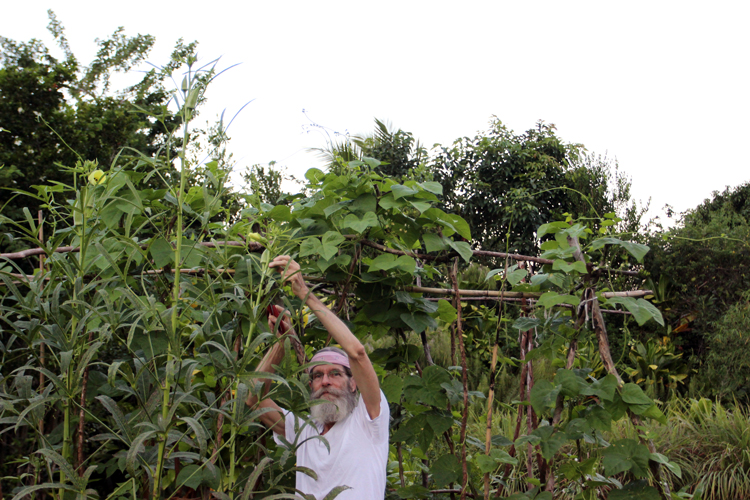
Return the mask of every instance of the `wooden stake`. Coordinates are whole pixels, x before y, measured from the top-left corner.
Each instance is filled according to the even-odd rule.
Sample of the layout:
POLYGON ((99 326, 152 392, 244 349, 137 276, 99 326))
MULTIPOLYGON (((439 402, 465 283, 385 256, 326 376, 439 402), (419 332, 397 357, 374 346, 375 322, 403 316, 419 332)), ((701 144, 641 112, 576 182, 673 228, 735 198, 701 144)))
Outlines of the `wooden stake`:
POLYGON ((461 450, 462 477, 461 500, 465 500, 468 486, 468 475, 466 457, 466 433, 468 417, 468 373, 465 348, 463 340, 462 321, 462 313, 457 274, 458 266, 458 257, 455 257, 451 273, 451 278, 454 288, 457 316, 456 323, 456 337, 460 352, 461 358, 463 393, 463 408, 460 434, 461 450))

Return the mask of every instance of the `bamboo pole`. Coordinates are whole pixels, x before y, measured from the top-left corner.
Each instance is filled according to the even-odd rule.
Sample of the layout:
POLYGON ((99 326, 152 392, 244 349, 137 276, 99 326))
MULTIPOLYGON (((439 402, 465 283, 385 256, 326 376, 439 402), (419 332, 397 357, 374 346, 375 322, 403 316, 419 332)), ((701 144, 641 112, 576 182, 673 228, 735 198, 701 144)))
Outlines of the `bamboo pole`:
POLYGON ((454 289, 454 295, 457 314, 456 323, 456 336, 461 358, 463 394, 463 405, 460 435, 461 451, 462 479, 461 500, 465 500, 468 486, 468 474, 466 456, 466 433, 468 418, 468 372, 462 326, 462 313, 457 274, 458 266, 458 257, 455 257, 450 276, 454 289))
MULTIPOLYGON (((544 292, 514 292, 490 290, 482 290, 462 289, 456 290, 443 288, 427 287, 406 286, 402 288, 404 291, 418 293, 428 293, 438 295, 453 295, 458 293, 462 296, 475 297, 499 297, 506 298, 535 299, 542 296, 544 292)), ((600 293, 603 298, 624 297, 643 297, 654 294, 652 290, 637 290, 633 291, 607 292, 600 293)))
MULTIPOLYGON (((262 245, 256 242, 250 241, 246 242, 234 241, 223 241, 221 242, 198 242, 200 246, 208 248, 217 248, 222 246, 246 247, 252 251, 260 251, 264 249, 262 245)), ((4 258, 11 260, 16 260, 38 255, 47 255, 47 249, 40 247, 16 252, 6 253, 0 253, 0 259, 4 258)), ((54 248, 51 252, 56 253, 74 253, 80 251, 80 247, 68 246, 54 248)), ((142 250, 149 247, 146 245, 141 245, 142 250)))
MULTIPOLYGON (((491 448, 491 440, 494 404, 495 385, 497 374, 497 369, 498 349, 500 337, 500 327, 502 316, 502 308, 498 302, 498 316, 495 339, 492 352, 490 372, 490 382, 487 408, 488 408, 486 421, 485 440, 485 453, 490 456, 491 448)), ((484 499, 489 500, 490 494, 490 477, 488 471, 484 476, 484 499)), ((507 274, 508 263, 506 258, 505 266, 505 270, 507 274)), ((503 289, 508 281, 503 281, 502 287, 503 289)))

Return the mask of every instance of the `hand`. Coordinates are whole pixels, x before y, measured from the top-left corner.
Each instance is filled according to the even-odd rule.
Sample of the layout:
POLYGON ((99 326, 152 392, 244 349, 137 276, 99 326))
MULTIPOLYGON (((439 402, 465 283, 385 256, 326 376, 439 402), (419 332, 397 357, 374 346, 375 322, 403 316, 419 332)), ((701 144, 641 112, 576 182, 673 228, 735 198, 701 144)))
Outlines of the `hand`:
POLYGON ((277 337, 281 339, 282 338, 289 335, 294 336, 296 334, 289 321, 290 317, 288 311, 284 311, 281 307, 273 305, 268 305, 268 325, 271 332, 275 332, 277 337), (280 319, 281 322, 276 330, 276 325, 280 319), (284 315, 280 318, 278 317, 282 314, 284 315))
POLYGON ((275 257, 269 264, 269 268, 275 268, 282 276, 283 280, 291 285, 293 293, 302 300, 306 300, 309 293, 309 289, 305 283, 301 273, 301 269, 298 263, 286 255, 275 257))

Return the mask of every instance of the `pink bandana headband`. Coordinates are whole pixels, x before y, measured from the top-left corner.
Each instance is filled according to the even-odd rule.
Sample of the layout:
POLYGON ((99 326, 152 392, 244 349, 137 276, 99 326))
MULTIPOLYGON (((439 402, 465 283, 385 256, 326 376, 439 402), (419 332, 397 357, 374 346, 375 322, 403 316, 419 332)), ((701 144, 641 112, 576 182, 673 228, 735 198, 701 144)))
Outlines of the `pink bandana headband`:
POLYGON ((311 362, 318 362, 322 361, 334 364, 338 364, 348 368, 350 368, 350 363, 348 357, 339 353, 332 351, 323 351, 315 354, 311 360, 311 362))

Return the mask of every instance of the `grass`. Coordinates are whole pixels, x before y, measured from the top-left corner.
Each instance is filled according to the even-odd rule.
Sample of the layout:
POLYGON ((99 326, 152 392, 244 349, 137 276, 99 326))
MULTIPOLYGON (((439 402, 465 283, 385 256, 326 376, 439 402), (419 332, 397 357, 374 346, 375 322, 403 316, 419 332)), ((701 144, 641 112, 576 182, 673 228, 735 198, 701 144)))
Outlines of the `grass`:
MULTIPOLYGON (((694 493, 699 485, 702 492, 702 500, 733 500, 750 498, 750 409, 736 404, 731 408, 707 399, 692 399, 688 400, 672 399, 662 408, 667 417, 666 426, 652 420, 644 424, 653 439, 658 451, 680 466, 683 477, 678 477, 663 469, 673 490, 694 493)), ((512 438, 516 419, 516 409, 501 403, 494 414, 492 433, 512 438)), ((522 491, 525 487, 523 479, 525 472, 525 446, 518 450, 519 465, 514 467, 509 480, 507 493, 522 491)), ((627 419, 613 424, 612 431, 604 436, 610 442, 625 438, 636 438, 635 430, 627 419)), ((483 436, 486 420, 486 413, 479 404, 471 410, 469 434, 475 436, 483 436)), ((565 488, 566 481, 558 473, 558 489, 556 498, 572 498, 575 494, 574 488, 565 488)), ((556 468, 565 463, 576 451, 572 445, 561 449, 556 468)), ((588 453, 590 446, 583 444, 582 453, 588 453)), ((522 434, 526 431, 523 421, 522 434)))

